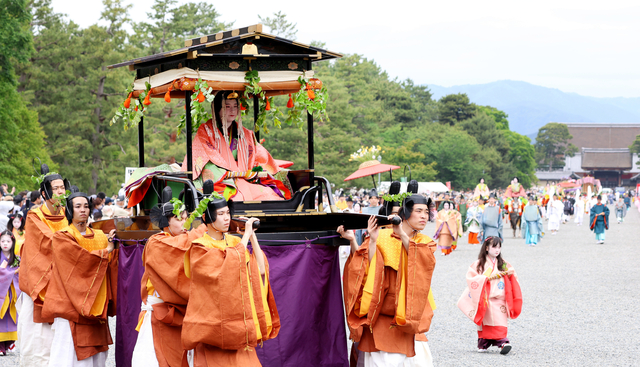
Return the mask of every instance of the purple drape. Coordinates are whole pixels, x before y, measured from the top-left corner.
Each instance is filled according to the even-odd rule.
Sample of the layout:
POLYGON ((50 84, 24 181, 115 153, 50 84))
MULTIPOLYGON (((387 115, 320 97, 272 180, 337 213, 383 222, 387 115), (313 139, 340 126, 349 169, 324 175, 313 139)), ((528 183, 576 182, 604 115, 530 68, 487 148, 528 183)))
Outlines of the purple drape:
MULTIPOLYGON (((320 366, 325 367, 348 367, 348 361, 344 311, 342 299, 338 251, 338 247, 322 245, 305 245, 300 244, 283 246, 262 246, 270 265, 270 280, 282 324, 279 334, 275 339, 265 342, 262 348, 257 348, 258 357, 264 367, 320 366)), ((132 353, 137 337, 136 327, 140 310, 140 283, 144 271, 141 258, 144 247, 140 245, 124 246, 120 248, 116 342, 116 366, 121 367, 130 367, 132 353)))
POLYGON ((306 245, 270 246, 263 245, 262 248, 268 259, 270 267, 270 280, 282 325, 278 336, 274 339, 265 342, 262 348, 257 348, 258 357, 264 367, 288 367, 301 366, 344 367, 348 366, 347 344, 339 264, 338 247, 322 245, 306 245))
POLYGON ((136 330, 141 303, 141 297, 140 293, 142 276, 144 272, 142 260, 142 254, 145 246, 141 244, 127 246, 121 246, 119 250, 118 279, 118 283, 116 329, 116 345, 115 354, 116 366, 121 367, 131 367, 131 360, 138 334, 136 330))

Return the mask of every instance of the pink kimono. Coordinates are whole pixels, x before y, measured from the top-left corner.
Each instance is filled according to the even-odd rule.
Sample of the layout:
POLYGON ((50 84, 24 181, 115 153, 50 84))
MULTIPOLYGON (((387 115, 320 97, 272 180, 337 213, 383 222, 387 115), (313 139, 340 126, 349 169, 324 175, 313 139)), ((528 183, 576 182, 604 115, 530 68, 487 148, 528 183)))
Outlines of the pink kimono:
POLYGON ((469 268, 466 278, 468 286, 459 299, 458 306, 465 315, 478 325, 478 348, 485 349, 492 345, 500 347, 508 342, 507 335, 507 322, 508 318, 516 319, 519 315, 522 307, 522 296, 520 287, 513 267, 505 262, 507 269, 498 270, 491 260, 487 258, 484 273, 480 274, 477 271, 478 259, 469 268), (513 271, 512 275, 504 275, 506 271, 513 271), (488 280, 492 276, 497 279, 488 280))

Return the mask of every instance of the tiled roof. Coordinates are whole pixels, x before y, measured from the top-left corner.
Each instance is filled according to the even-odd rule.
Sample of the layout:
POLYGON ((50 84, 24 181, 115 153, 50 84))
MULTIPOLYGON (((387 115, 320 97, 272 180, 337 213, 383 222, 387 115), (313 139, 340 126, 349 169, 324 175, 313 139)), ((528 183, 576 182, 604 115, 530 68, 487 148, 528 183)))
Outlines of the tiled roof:
POLYGON ((627 124, 613 123, 609 124, 597 123, 564 123, 568 127, 570 134, 574 137, 569 141, 579 148, 628 148, 633 142, 638 134, 640 136, 640 124, 627 124))

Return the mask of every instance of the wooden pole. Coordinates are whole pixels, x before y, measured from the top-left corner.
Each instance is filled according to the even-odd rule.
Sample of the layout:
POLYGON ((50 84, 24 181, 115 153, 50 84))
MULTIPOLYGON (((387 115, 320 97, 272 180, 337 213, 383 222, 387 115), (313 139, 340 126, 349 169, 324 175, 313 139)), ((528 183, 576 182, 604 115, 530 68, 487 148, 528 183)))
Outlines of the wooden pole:
POLYGON ((185 91, 186 120, 186 148, 187 164, 186 171, 189 172, 188 175, 189 180, 193 180, 193 176, 192 172, 193 168, 192 157, 192 131, 191 108, 191 101, 192 91, 185 91))
POLYGON ((139 167, 143 167, 145 166, 144 147, 144 118, 142 117, 138 125, 138 133, 139 155, 139 167))
POLYGON ((259 142, 260 140, 260 132, 257 128, 257 124, 259 109, 259 98, 256 94, 253 97, 253 101, 254 121, 254 133, 257 141, 259 142))

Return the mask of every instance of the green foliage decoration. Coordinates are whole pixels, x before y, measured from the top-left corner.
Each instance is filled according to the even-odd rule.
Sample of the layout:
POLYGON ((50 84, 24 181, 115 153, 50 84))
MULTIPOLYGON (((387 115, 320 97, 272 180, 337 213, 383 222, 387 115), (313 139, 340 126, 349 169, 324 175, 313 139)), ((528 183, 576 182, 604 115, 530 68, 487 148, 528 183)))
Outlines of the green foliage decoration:
POLYGON ((385 194, 381 196, 382 198, 385 202, 396 202, 401 203, 405 200, 404 199, 412 195, 412 193, 410 192, 403 192, 405 193, 400 193, 392 195, 390 194, 385 194))
POLYGON ((210 201, 214 199, 224 199, 223 196, 214 191, 214 192, 200 201, 198 207, 194 211, 187 219, 184 224, 184 228, 189 229, 192 223, 196 218, 200 218, 205 212, 210 201))
POLYGON ((185 211, 186 210, 186 206, 184 204, 180 199, 176 198, 172 198, 169 202, 173 205, 173 209, 172 212, 175 216, 179 218, 181 217, 181 213, 185 211))
MULTIPOLYGON (((206 102, 210 105, 214 99, 213 89, 209 87, 206 81, 204 81, 199 77, 195 84, 193 92, 191 96, 191 110, 192 132, 196 133, 199 127, 208 120, 212 118, 210 113, 205 109, 204 104, 206 102), (201 92, 203 97, 199 97, 201 92), (202 99, 202 102, 199 100, 202 99)), ((181 116, 180 123, 177 127, 178 131, 178 136, 186 127, 186 112, 181 116)))
POLYGON ((145 98, 150 92, 151 87, 149 83, 145 82, 146 90, 140 94, 137 98, 132 98, 133 88, 133 83, 126 90, 127 99, 119 106, 110 122, 110 126, 122 121, 123 125, 125 131, 132 127, 136 127, 145 115, 147 108, 143 103, 145 98))

